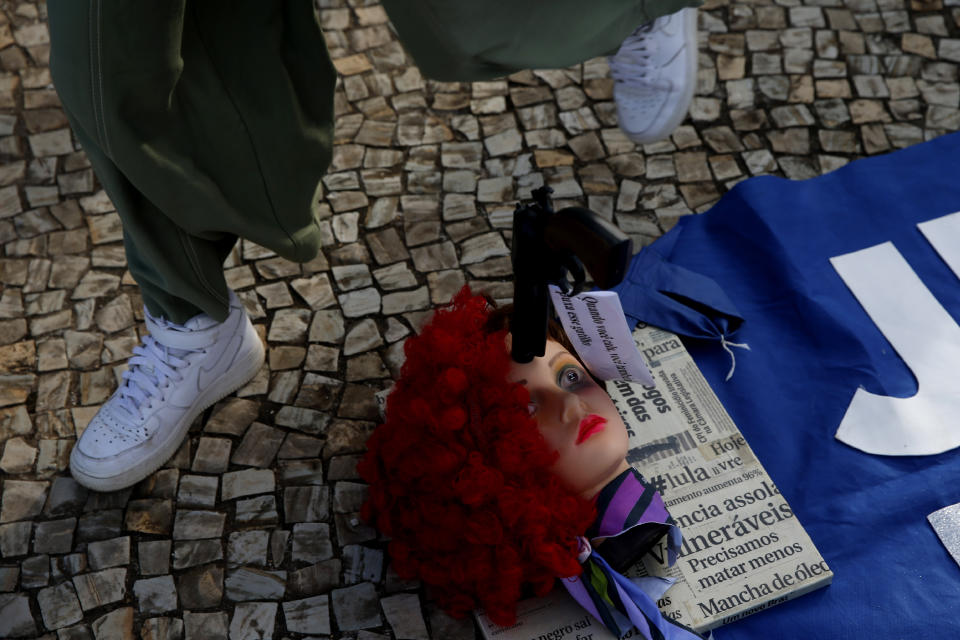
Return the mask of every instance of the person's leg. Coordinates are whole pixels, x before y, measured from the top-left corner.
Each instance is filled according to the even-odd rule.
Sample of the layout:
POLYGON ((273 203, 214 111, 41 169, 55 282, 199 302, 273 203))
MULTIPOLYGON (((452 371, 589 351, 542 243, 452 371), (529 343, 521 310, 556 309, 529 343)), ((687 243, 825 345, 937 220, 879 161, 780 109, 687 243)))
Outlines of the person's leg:
POLYGON ((179 323, 202 311, 220 321, 226 317, 228 297, 221 265, 237 236, 248 238, 289 259, 304 262, 316 256, 320 246, 316 193, 332 152, 333 90, 336 78, 310 0, 278 2, 207 0, 195 2, 100 0, 51 0, 48 6, 51 35, 51 72, 71 123, 121 218, 129 266, 151 313, 179 323))
POLYGON ((591 58, 614 53, 625 38, 639 26, 687 7, 701 4, 700 0, 557 0, 549 2, 534 0, 489 0, 482 2, 467 0, 383 0, 383 4, 402 42, 425 75, 434 79, 449 81, 475 81, 504 76, 523 69, 567 67, 591 58))
POLYGON ((611 74, 615 82, 613 94, 617 106, 618 124, 627 136, 638 143, 650 143, 668 137, 686 116, 696 88, 698 55, 697 12, 696 8, 685 8, 677 12, 661 17, 640 27, 625 39, 617 53, 609 58, 611 74))
POLYGON ((122 384, 88 425, 71 453, 71 472, 81 484, 100 491, 127 487, 150 474, 177 450, 193 419, 205 408, 245 383, 263 364, 263 346, 237 298, 227 288, 221 264, 238 236, 246 237, 292 260, 311 260, 320 248, 320 232, 315 216, 317 187, 331 157, 334 74, 310 0, 278 2, 207 0, 200 2, 97 0, 50 0, 51 64, 56 87, 78 137, 121 218, 129 267, 144 294, 148 335, 135 350, 122 384))
POLYGON ((634 141, 645 144, 668 136, 687 114, 696 84, 697 51, 696 10, 700 0, 558 0, 548 3, 531 0, 490 0, 480 3, 469 0, 382 0, 401 40, 425 75, 438 80, 475 81, 504 76, 522 69, 567 67, 601 55, 611 55, 611 71, 620 127, 634 141))

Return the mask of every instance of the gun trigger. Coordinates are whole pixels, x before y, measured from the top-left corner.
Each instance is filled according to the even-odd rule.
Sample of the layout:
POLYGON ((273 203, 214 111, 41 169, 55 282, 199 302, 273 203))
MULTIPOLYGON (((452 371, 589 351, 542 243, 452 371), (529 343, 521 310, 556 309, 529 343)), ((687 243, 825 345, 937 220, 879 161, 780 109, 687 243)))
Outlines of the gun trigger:
POLYGON ((583 265, 579 259, 575 256, 570 256, 564 265, 570 272, 574 280, 572 287, 572 292, 566 295, 577 295, 582 291, 585 280, 585 273, 583 265))

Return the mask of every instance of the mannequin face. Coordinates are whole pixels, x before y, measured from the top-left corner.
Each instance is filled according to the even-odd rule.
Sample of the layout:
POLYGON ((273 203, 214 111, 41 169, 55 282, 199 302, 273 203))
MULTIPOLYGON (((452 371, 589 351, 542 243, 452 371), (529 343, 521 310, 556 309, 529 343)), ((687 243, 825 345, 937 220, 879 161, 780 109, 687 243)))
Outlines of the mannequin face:
POLYGON ((544 355, 524 364, 512 363, 508 380, 525 384, 531 397, 529 409, 548 445, 560 454, 552 469, 573 491, 587 498, 592 498, 609 482, 628 467, 625 458, 628 448, 628 435, 624 424, 605 389, 597 384, 576 358, 557 342, 548 339, 544 355))

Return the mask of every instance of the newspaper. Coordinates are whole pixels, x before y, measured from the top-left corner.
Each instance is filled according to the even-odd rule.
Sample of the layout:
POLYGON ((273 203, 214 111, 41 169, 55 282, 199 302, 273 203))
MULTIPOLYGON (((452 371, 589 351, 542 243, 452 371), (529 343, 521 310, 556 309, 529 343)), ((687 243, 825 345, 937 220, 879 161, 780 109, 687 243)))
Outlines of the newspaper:
MULTIPOLYGON (((664 614, 702 633, 830 584, 833 574, 794 514, 711 389, 679 339, 672 333, 641 324, 632 334, 656 381, 655 387, 623 382, 606 383, 608 390, 630 433, 628 461, 656 486, 685 537, 680 557, 674 567, 666 567, 665 545, 661 542, 625 573, 629 577, 652 575, 677 579, 657 603, 664 614)), ((507 628, 496 626, 482 611, 477 613, 480 628, 488 640, 614 640, 614 636, 587 613, 559 586, 546 596, 519 603, 517 624, 507 628)))

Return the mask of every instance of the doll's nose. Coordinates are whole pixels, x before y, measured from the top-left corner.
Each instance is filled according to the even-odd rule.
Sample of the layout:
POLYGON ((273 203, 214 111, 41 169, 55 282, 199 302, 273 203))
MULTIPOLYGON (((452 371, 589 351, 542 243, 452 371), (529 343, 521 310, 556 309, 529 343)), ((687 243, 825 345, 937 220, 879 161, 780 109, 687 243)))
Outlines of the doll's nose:
POLYGON ((561 418, 562 423, 566 425, 579 425, 580 421, 589 413, 588 409, 585 405, 575 394, 567 393, 563 399, 561 418))

